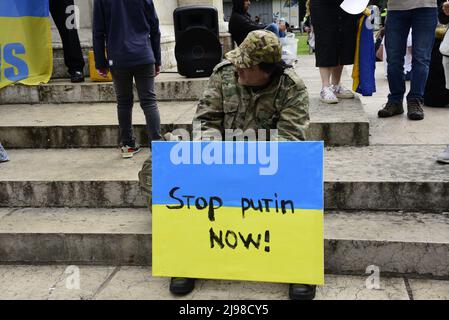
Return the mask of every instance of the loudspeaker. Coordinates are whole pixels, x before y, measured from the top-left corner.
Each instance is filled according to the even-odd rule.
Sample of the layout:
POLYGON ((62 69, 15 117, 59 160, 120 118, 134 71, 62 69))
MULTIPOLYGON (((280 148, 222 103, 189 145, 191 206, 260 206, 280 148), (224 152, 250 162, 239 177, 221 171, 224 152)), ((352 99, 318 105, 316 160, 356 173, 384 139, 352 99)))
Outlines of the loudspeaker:
POLYGON ((200 77, 207 77, 211 75, 215 66, 222 60, 222 47, 219 38, 218 13, 215 7, 209 6, 187 6, 175 9, 174 14, 174 23, 176 44, 175 49, 175 55, 178 67, 178 73, 189 78, 200 77))

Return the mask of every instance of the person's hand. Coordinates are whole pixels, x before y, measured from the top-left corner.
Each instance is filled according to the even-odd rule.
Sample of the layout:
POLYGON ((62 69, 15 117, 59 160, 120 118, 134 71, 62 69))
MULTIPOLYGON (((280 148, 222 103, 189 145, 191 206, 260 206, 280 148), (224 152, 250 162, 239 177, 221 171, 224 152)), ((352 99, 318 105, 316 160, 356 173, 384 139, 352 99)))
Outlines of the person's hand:
POLYGON ((448 16, 449 16, 449 2, 447 1, 443 3, 442 9, 444 13, 448 16))
POLYGON ((305 28, 304 26, 304 30, 307 34, 308 33, 311 31, 311 28, 307 26, 305 28))
POLYGON ((155 67, 155 76, 158 76, 160 74, 161 70, 161 66, 157 65, 155 67))
POLYGON ((109 70, 108 68, 100 68, 102 69, 98 69, 98 71, 99 75, 105 78, 108 76, 109 70))

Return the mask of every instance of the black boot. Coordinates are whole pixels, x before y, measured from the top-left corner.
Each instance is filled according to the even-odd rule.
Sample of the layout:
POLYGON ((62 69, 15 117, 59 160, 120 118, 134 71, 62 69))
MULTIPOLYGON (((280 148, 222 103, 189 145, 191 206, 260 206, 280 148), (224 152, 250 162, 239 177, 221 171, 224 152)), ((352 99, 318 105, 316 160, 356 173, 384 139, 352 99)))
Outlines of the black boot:
POLYGON ((170 292, 177 295, 185 295, 193 291, 195 284, 195 279, 187 278, 171 278, 170 285, 170 292))
POLYGON ((84 82, 84 75, 83 71, 72 71, 74 72, 70 72, 70 78, 72 83, 79 83, 84 82))
POLYGON ((315 297, 316 290, 316 286, 314 285, 294 284, 290 284, 289 291, 289 296, 291 300, 313 300, 315 297))
POLYGON ((417 99, 412 99, 408 101, 407 100, 408 111, 407 115, 410 120, 424 120, 423 103, 421 100, 417 99))

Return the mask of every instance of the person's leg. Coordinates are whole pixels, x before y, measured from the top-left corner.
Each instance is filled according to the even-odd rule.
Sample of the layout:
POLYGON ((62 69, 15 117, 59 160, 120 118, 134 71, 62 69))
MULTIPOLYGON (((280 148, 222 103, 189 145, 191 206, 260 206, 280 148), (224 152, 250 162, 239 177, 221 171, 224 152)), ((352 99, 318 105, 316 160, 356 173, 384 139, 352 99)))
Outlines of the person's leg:
POLYGON ((446 89, 449 90, 449 57, 447 56, 443 56, 442 58, 444 70, 445 78, 446 79, 445 86, 446 89))
POLYGON ((332 82, 331 80, 332 85, 336 86, 340 84, 341 80, 342 73, 344 68, 344 66, 337 66, 333 68, 332 69, 331 75, 332 79, 332 82))
POLYGON ((386 23, 386 30, 385 41, 388 67, 387 71, 390 93, 388 97, 388 102, 393 103, 402 103, 406 89, 404 70, 404 57, 406 53, 408 35, 412 24, 411 16, 412 14, 410 9, 405 11, 390 11, 386 23))
POLYGON ((66 22, 70 15, 66 13, 67 6, 74 6, 74 0, 50 0, 49 2, 51 14, 60 34, 64 51, 64 60, 70 74, 77 72, 82 72, 85 66, 85 62, 83 57, 79 39, 77 28, 68 28, 66 22))
POLYGON ((320 95, 320 101, 325 103, 332 104, 338 103, 338 100, 333 91, 333 89, 330 82, 333 68, 331 67, 321 67, 319 68, 322 84, 322 89, 320 95))
POLYGON ((399 115, 404 113, 403 104, 403 100, 406 89, 404 69, 404 57, 406 53, 407 45, 407 40, 411 25, 411 10, 404 11, 390 11, 387 20, 386 18, 385 37, 385 42, 387 69, 387 75, 390 93, 386 104, 383 109, 379 110, 378 116, 382 118, 391 117, 395 115, 399 115))
POLYGON ((149 64, 147 65, 139 66, 133 71, 141 107, 145 115, 147 128, 149 134, 150 146, 152 141, 162 140, 160 124, 160 116, 154 87, 155 83, 155 68, 154 64, 149 64))
POLYGON ((330 81, 332 73, 333 68, 331 67, 321 67, 319 68, 322 84, 322 88, 324 88, 330 86, 331 82, 330 81))
POLYGON ((409 93, 407 96, 407 115, 410 120, 420 120, 424 119, 423 103, 426 84, 428 79, 432 50, 435 39, 435 30, 437 23, 437 8, 420 8, 412 10, 412 40, 413 38, 412 55, 411 88, 409 93))
POLYGON ((131 71, 126 69, 112 69, 112 74, 117 100, 117 111, 120 130, 120 137, 122 145, 130 147, 136 147, 135 140, 133 136, 132 121, 133 97, 133 76, 131 71))
POLYGON ((407 96, 407 100, 416 99, 423 100, 424 93, 429 71, 433 46, 435 39, 435 31, 437 24, 437 8, 421 8, 413 10, 412 21, 412 37, 413 41, 412 52, 413 52, 411 78, 411 86, 409 94, 407 96))

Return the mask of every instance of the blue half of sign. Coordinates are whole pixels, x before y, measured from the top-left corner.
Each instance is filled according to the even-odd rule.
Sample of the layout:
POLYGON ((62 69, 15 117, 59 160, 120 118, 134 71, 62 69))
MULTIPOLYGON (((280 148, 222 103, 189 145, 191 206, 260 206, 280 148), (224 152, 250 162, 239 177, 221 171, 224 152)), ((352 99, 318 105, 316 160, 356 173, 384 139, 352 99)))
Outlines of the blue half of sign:
POLYGON ((153 204, 159 205, 178 204, 178 200, 170 196, 170 191, 177 187, 177 196, 191 196, 208 198, 216 196, 223 200, 223 206, 240 207, 242 197, 255 200, 262 199, 292 200, 298 209, 313 209, 320 210, 324 209, 323 184, 323 160, 324 146, 323 142, 172 142, 153 142, 153 204), (216 160, 221 158, 221 164, 214 163, 210 164, 210 155, 216 160), (210 150, 220 150, 217 155, 210 150), (233 148, 232 156, 228 151, 233 148))

